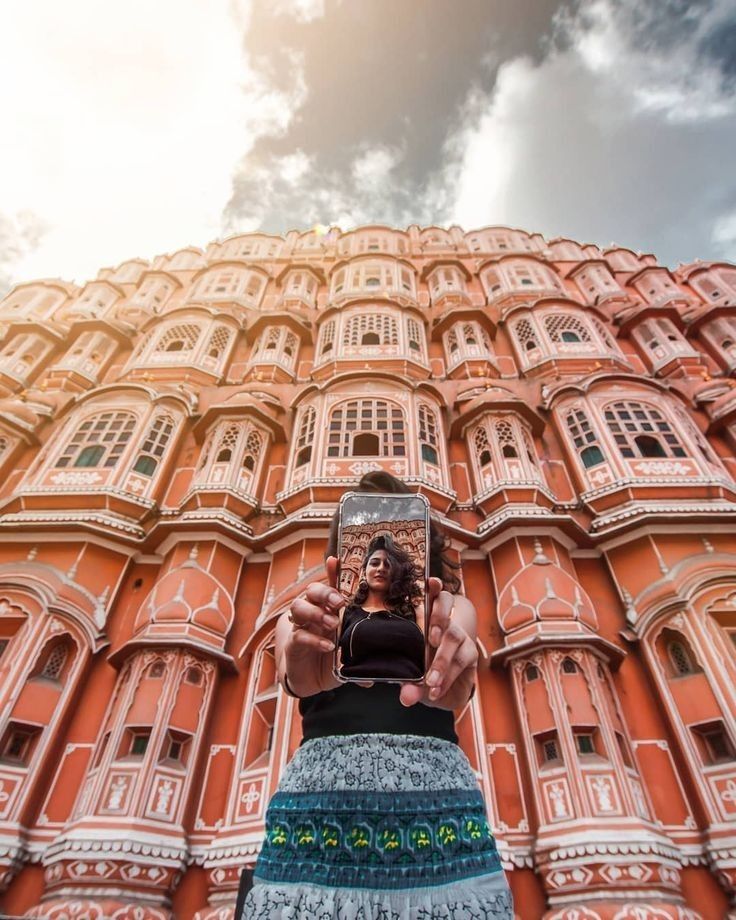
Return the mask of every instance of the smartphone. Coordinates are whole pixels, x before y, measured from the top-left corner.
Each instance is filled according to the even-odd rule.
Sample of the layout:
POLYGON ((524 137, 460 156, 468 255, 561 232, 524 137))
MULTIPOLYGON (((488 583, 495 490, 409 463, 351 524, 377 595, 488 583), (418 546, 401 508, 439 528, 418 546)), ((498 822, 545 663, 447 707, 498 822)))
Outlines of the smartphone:
POLYGON ((427 668, 429 533, 429 503, 424 496, 416 494, 387 494, 350 492, 343 495, 339 507, 338 550, 338 589, 347 602, 340 613, 333 667, 336 678, 341 681, 417 682, 423 680, 427 668))

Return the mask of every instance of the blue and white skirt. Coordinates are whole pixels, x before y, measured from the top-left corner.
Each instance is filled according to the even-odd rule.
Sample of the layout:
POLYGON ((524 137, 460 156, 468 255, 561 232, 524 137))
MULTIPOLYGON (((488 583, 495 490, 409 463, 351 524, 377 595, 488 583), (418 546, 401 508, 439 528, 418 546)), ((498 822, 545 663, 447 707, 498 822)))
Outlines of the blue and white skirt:
POLYGON ((513 920, 512 900, 473 771, 459 746, 439 739, 404 735, 368 734, 321 738, 304 743, 286 769, 280 785, 267 810, 265 839, 254 873, 254 884, 246 899, 242 920, 294 920, 317 917, 321 920, 433 920, 470 917, 488 920, 513 920))

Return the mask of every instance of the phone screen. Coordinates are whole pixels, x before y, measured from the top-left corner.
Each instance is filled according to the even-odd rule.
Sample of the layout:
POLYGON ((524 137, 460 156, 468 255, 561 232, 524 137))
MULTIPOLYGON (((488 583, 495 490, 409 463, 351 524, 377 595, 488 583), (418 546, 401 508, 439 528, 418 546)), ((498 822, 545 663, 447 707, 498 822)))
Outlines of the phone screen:
POLYGON ((340 614, 333 671, 341 681, 421 681, 425 675, 427 655, 427 595, 429 528, 429 504, 424 496, 412 494, 382 494, 349 492, 342 497, 339 512, 339 589, 347 602, 340 614))

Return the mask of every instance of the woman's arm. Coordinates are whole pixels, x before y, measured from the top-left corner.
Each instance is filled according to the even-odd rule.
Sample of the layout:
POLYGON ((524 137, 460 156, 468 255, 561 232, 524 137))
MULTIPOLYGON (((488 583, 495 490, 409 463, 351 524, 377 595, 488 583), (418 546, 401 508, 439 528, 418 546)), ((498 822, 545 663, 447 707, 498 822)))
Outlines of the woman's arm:
POLYGON ((295 600, 290 607, 291 622, 288 614, 282 615, 277 623, 275 633, 275 655, 279 681, 288 694, 305 697, 340 685, 332 673, 335 632, 338 624, 338 611, 345 601, 335 588, 337 561, 333 556, 327 560, 328 584, 314 582, 309 585, 303 595, 295 600))

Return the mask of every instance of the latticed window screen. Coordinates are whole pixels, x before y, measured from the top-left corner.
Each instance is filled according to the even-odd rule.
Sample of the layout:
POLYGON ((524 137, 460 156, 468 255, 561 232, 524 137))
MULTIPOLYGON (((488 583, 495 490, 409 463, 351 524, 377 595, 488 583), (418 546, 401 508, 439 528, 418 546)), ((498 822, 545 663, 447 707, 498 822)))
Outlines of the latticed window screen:
POLYGON ((155 348, 155 352, 172 352, 183 351, 187 352, 193 350, 197 342, 201 332, 201 327, 197 324, 192 323, 188 324, 179 324, 168 328, 161 336, 155 348))
POLYGON ((593 467, 605 461, 596 433, 593 429, 585 412, 581 409, 573 409, 565 415, 565 422, 572 438, 574 445, 583 464, 587 468, 593 467))
POLYGON ((206 355, 211 358, 218 359, 224 354, 232 337, 232 330, 224 326, 218 326, 211 332, 206 349, 206 355))
POLYGON ((62 672, 69 655, 69 646, 64 642, 57 642, 50 651, 39 675, 49 679, 58 679, 62 672))
POLYGON ((298 467, 308 462, 311 458, 315 434, 315 426, 316 412, 314 408, 310 406, 303 413, 296 443, 296 459, 295 466, 298 467))
POLYGON ((370 456, 406 456, 404 415, 402 409, 384 400, 360 399, 344 403, 334 409, 330 417, 328 449, 327 455, 331 457, 370 456))
POLYGON ((418 406, 419 437, 422 459, 435 465, 439 464, 438 441, 438 426, 436 412, 429 406, 423 403, 418 406))
POLYGON ((519 344, 520 348, 524 352, 539 348, 539 343, 536 332, 531 322, 527 319, 519 319, 513 326, 513 331, 519 344))
POLYGON ((280 329, 277 327, 271 327, 264 331, 261 341, 262 345, 261 352, 265 354, 278 351, 280 336, 280 329))
POLYGON ((649 405, 637 402, 621 401, 607 405, 604 414, 607 424, 622 456, 626 458, 645 457, 686 457, 687 453, 669 423, 659 410, 649 405))
POLYGON ((407 320, 407 329, 409 349, 415 351, 422 353, 424 350, 422 346, 423 338, 422 330, 419 323, 415 320, 411 318, 407 320))
POLYGON ((478 345, 478 336, 475 324, 471 323, 467 323, 462 326, 463 339, 464 339, 466 345, 478 345))
POLYGON ((343 345, 355 347, 362 345, 376 344, 383 345, 398 345, 398 325, 395 317, 387 314, 361 314, 349 318, 343 334, 343 345))
POLYGON ((263 440, 261 434, 255 429, 250 429, 247 435, 243 456, 242 465, 245 469, 253 471, 256 467, 261 450, 263 440))
POLYGON ((240 425, 236 424, 230 424, 221 433, 217 446, 214 461, 216 463, 223 463, 230 462, 237 445, 240 435, 240 425))
POLYGON ((7 438, 3 436, 0 436, 0 460, 4 456, 7 451, 9 447, 9 442, 7 438))
POLYGON ((456 353, 459 347, 458 342, 457 332, 455 326, 448 331, 446 336, 446 340, 448 351, 451 355, 456 353))
POLYGON ((590 319, 596 332, 597 332, 604 344, 611 350, 617 350, 616 341, 604 323, 599 318, 592 316, 590 319))
POLYGON ((501 455, 505 458, 518 458, 519 454, 513 428, 508 420, 502 419, 495 422, 494 427, 494 431, 496 439, 501 455))
POLYGON ((473 441, 479 466, 482 468, 492 463, 492 455, 487 431, 485 425, 480 425, 475 430, 473 436, 473 441))
POLYGON ((691 674, 695 672, 695 668, 691 658, 684 644, 684 643, 675 640, 668 642, 667 650, 676 673, 682 675, 691 674))
POLYGON ((131 413, 123 411, 102 413, 87 419, 81 423, 55 464, 56 468, 71 467, 115 467, 133 433, 136 425, 136 417, 131 413))
POLYGON ((165 451, 174 429, 174 419, 169 415, 162 415, 154 419, 143 443, 133 468, 135 472, 150 476, 154 473, 165 451))
POLYGON ((297 337, 291 332, 287 332, 284 340, 283 353, 289 358, 293 358, 296 354, 298 343, 297 337))
POLYGON ((320 355, 328 354, 333 351, 334 347, 336 324, 334 320, 331 320, 326 323, 322 329, 321 343, 320 348, 320 355))
POLYGON ((556 343, 573 342, 591 342, 592 338, 588 327, 580 318, 567 314, 552 314, 544 317, 544 325, 547 333, 552 341, 556 343))

